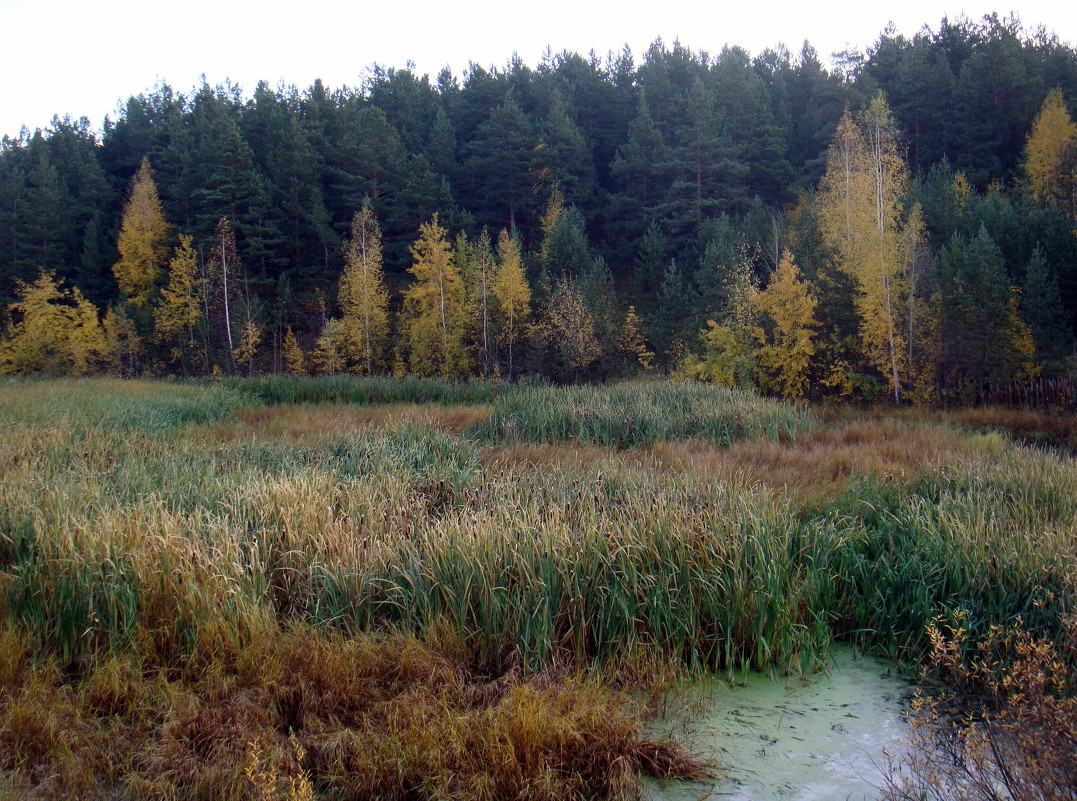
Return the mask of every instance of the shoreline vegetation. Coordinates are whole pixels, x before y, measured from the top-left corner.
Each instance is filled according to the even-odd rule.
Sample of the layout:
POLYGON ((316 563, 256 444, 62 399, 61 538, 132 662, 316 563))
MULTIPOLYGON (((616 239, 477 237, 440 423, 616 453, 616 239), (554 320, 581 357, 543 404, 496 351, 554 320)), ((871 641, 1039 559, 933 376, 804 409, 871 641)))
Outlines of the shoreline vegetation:
POLYGON ((632 798, 642 776, 700 778, 722 767, 701 762, 676 741, 649 738, 643 724, 667 693, 700 671, 811 672, 823 663, 832 641, 848 641, 924 674, 920 730, 927 744, 913 774, 922 784, 890 788, 894 798, 915 798, 927 788, 967 789, 968 775, 943 776, 931 759, 941 741, 983 776, 1020 781, 1024 798, 1061 798, 1074 787, 1072 763, 1058 763, 1075 742, 1077 473, 1071 454, 1019 444, 1001 429, 1024 430, 1004 413, 816 412, 735 389, 660 381, 570 387, 338 377, 186 382, 8 378, 0 383, 0 797, 23 798, 362 799, 632 798))

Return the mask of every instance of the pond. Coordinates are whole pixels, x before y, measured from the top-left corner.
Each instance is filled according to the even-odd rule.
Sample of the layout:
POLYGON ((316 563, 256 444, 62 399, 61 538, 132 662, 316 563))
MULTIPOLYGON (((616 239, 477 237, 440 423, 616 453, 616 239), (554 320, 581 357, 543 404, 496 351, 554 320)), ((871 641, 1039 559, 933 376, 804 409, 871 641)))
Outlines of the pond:
POLYGON ((905 714, 913 685, 886 662, 854 653, 850 646, 833 647, 828 671, 810 676, 775 679, 756 673, 738 674, 731 683, 711 678, 698 687, 699 701, 684 718, 663 720, 658 727, 686 740, 696 752, 713 757, 722 774, 715 784, 683 783, 650 784, 647 796, 653 801, 685 801, 699 799, 731 801, 860 801, 878 798, 890 756, 901 758, 908 729, 905 714))

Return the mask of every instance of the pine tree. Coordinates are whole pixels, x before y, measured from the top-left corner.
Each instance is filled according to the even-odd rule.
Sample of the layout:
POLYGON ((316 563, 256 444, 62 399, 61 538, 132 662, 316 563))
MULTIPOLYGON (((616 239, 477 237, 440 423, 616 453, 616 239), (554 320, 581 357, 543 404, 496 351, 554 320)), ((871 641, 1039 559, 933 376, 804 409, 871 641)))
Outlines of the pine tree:
POLYGON ((531 310, 531 290, 526 278, 519 242, 503 228, 499 235, 497 245, 499 262, 493 280, 492 292, 497 301, 498 313, 501 322, 497 339, 508 348, 508 375, 511 381, 514 374, 514 346, 524 335, 531 310))
POLYGON ((549 112, 541 139, 535 149, 534 162, 536 190, 540 192, 548 187, 558 187, 563 193, 569 204, 581 205, 590 200, 595 176, 593 159, 589 145, 580 130, 570 117, 564 99, 558 89, 553 90, 549 112))
POLYGON ((604 353, 616 353, 618 337, 620 333, 620 309, 612 273, 603 257, 595 256, 577 279, 577 287, 590 311, 596 334, 604 353))
POLYGON ((388 292, 385 286, 382 265, 381 234, 370 203, 366 202, 353 219, 350 238, 345 247, 346 266, 340 278, 339 297, 346 354, 352 370, 370 375, 385 366, 385 352, 388 333, 388 292))
POLYGON ((633 264, 634 289, 642 310, 647 314, 653 309, 668 260, 668 247, 667 242, 657 222, 652 220, 640 242, 637 257, 633 264))
POLYGON ((404 291, 404 323, 409 349, 409 368, 420 376, 440 375, 445 378, 458 377, 466 373, 466 355, 463 344, 463 288, 459 269, 453 262, 450 246, 435 214, 431 221, 422 225, 419 236, 412 248, 413 263, 410 271, 416 281, 404 291))
POLYGON ((139 310, 146 311, 151 303, 151 296, 162 271, 166 255, 165 243, 168 231, 148 160, 144 158, 132 181, 130 196, 124 210, 117 247, 120 253, 120 260, 112 267, 120 289, 139 310))
POLYGON ((1007 381, 1028 376, 1036 370, 1031 362, 1035 355, 1031 332, 1018 313, 1017 294, 1009 284, 1001 252, 983 226, 971 240, 956 233, 940 254, 940 272, 942 280, 943 377, 945 389, 967 400, 974 399, 978 391, 988 382, 1007 381))
POLYGON ((1065 310, 1061 298, 1055 273, 1050 270, 1043 249, 1037 246, 1027 268, 1021 296, 1021 310, 1030 327, 1035 340, 1037 354, 1043 365, 1044 372, 1049 378, 1061 374, 1064 362, 1073 351, 1073 335, 1066 321, 1065 310))
POLYGON ((802 280, 791 255, 787 249, 764 290, 752 292, 752 302, 759 314, 760 324, 756 329, 755 336, 760 346, 757 356, 761 379, 760 384, 764 391, 774 391, 786 398, 801 398, 807 390, 810 364, 815 350, 812 340, 817 326, 815 315, 816 303, 806 282, 802 280))
POLYGON ((535 137, 530 123, 510 90, 506 95, 502 104, 492 111, 487 122, 481 125, 472 143, 471 170, 486 199, 491 215, 490 221, 499 225, 506 223, 511 230, 517 227, 519 215, 531 188, 531 165, 535 144, 535 137))
MULTIPOLYGON (((585 224, 583 216, 576 208, 571 206, 560 210, 542 241, 541 258, 542 267, 551 274, 556 275, 564 272, 576 278, 580 277, 593 262, 585 230, 585 224)), ((550 218, 549 209, 546 217, 550 218)))
POLYGON ((647 320, 650 339, 656 353, 659 365, 668 370, 681 360, 687 340, 694 337, 698 328, 693 326, 692 316, 686 312, 696 304, 694 294, 674 259, 667 266, 654 310, 647 320))
POLYGON ((678 245, 683 248, 698 240, 706 220, 724 211, 742 212, 746 206, 745 187, 748 169, 741 157, 743 148, 736 144, 723 126, 714 94, 698 77, 689 92, 690 118, 687 125, 681 128, 673 163, 674 176, 668 187, 662 206, 663 222, 678 245))
POLYGON ((620 240, 634 242, 648 226, 655 223, 659 215, 658 206, 667 185, 668 176, 672 168, 662 133, 651 116, 645 93, 640 91, 637 117, 627 125, 627 140, 618 147, 610 169, 618 190, 611 200, 611 224, 620 234, 620 240))

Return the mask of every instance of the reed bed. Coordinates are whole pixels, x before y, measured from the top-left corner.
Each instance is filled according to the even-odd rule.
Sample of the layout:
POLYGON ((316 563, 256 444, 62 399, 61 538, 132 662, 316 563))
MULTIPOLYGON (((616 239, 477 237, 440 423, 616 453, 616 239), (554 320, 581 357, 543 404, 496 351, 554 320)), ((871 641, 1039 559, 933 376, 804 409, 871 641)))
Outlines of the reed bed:
POLYGON ((566 441, 626 448, 663 440, 701 439, 723 446, 744 439, 764 438, 787 442, 815 428, 810 416, 802 409, 762 398, 740 390, 697 384, 643 382, 598 386, 520 388, 498 399, 492 418, 475 428, 476 435, 490 442, 551 442, 566 441))
MULTIPOLYGON (((267 428, 241 386, 86 382, 0 383, 0 408, 10 422, 0 442, 0 724, 0 772, 36 787, 45 775, 92 776, 101 798, 117 785, 141 787, 132 797, 285 797, 284 780, 332 798, 629 797, 636 773, 687 774, 702 769, 681 753, 638 735, 639 714, 608 683, 636 675, 641 686, 680 669, 802 671, 821 663, 833 637, 849 638, 915 665, 929 653, 932 622, 961 617, 972 642, 1016 618, 1034 635, 1061 642, 1074 607, 1077 468, 1058 454, 1013 447, 997 435, 965 439, 943 427, 946 459, 905 462, 901 475, 875 469, 896 463, 904 422, 826 434, 803 412, 738 394, 656 385, 563 390, 565 410, 545 412, 559 397, 547 389, 519 388, 495 399, 492 417, 474 427, 438 425, 439 416, 385 414, 373 425, 340 425, 334 409, 313 435, 291 436, 308 415, 292 410, 267 428), (275 668, 291 646, 346 660, 350 648, 391 649, 377 670, 409 653, 453 667, 452 698, 437 695, 438 671, 413 686, 390 722, 369 710, 346 719, 333 711, 294 719, 275 668), (523 740, 476 746, 450 727, 475 709, 487 709, 511 685, 518 701, 586 732, 577 743, 594 765, 557 766, 564 740, 527 751, 536 736, 506 722, 523 740), (113 703, 135 742, 155 743, 190 723, 194 708, 217 706, 221 752, 205 759, 218 772, 168 773, 180 756, 135 757, 99 730, 113 703), (750 436, 766 451, 754 469, 791 462, 800 473, 819 470, 833 495, 808 503, 765 482, 732 480, 688 441, 672 470, 677 438, 729 442, 740 436, 737 464, 747 465, 750 436), (533 436, 565 449, 580 441, 602 442, 604 458, 574 462, 491 458, 490 451, 533 436), (494 747, 533 755, 510 770, 468 773, 451 754, 494 747), (381 775, 370 766, 371 738, 394 730, 400 757, 374 763, 407 766, 381 775), (113 754, 77 770, 61 729, 85 733, 88 751, 113 754), (571 721, 576 705, 627 723, 613 730, 571 721), (103 682, 128 700, 88 706, 87 693, 103 682), (412 742, 401 720, 428 720, 437 738, 412 742), (799 435, 811 459, 779 454, 775 441, 799 435), (454 769, 488 790, 471 793, 448 781, 454 769), (242 766, 277 789, 258 796, 242 766), (58 730, 34 728, 47 707, 58 730), (874 437, 886 443, 875 460, 864 450, 874 437), (249 436, 218 436, 223 429, 249 425, 249 436), (836 463, 844 464, 841 484, 831 484, 836 463), (680 408, 689 420, 662 422, 680 408), (612 416, 622 406, 633 424, 612 416), (607 687, 590 696, 588 680, 607 687)), ((321 687, 321 702, 344 690, 321 687)))

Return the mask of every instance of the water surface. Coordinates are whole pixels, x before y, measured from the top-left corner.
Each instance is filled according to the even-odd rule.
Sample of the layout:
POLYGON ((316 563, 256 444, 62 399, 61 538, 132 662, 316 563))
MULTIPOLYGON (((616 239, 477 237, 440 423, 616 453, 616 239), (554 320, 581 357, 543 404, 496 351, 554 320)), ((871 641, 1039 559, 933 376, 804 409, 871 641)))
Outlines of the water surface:
POLYGON ((664 720, 664 728, 686 739, 695 751, 714 758, 722 770, 722 778, 713 786, 681 782, 649 787, 652 801, 686 801, 691 798, 730 801, 852 801, 878 798, 887 764, 887 754, 900 755, 908 728, 903 715, 912 685, 883 661, 856 655, 848 645, 833 648, 828 672, 815 675, 774 680, 759 674, 739 674, 732 684, 712 679, 700 686, 701 700, 685 720, 664 720))

